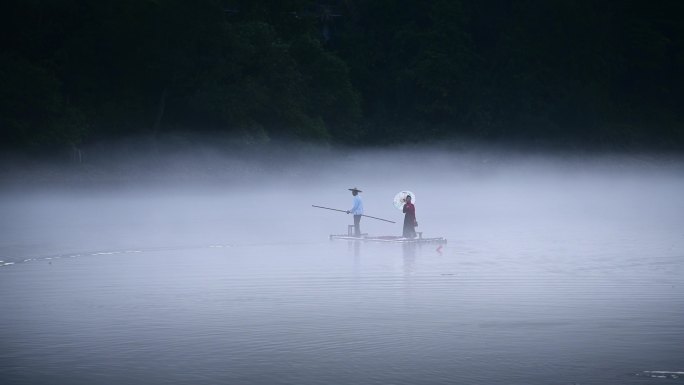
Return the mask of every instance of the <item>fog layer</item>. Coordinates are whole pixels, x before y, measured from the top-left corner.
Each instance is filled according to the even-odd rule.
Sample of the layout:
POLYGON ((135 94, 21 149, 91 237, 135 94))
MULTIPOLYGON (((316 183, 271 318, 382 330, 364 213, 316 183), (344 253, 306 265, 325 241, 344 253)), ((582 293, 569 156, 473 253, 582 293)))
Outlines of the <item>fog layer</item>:
MULTIPOLYGON (((346 233, 351 215, 313 208, 312 204, 346 210, 352 206, 349 188, 360 187, 366 214, 393 221, 397 224, 364 218, 361 223, 363 232, 373 235, 400 235, 403 214, 392 206, 392 199, 399 190, 413 190, 420 231, 426 236, 441 236, 449 239, 449 249, 455 253, 470 251, 552 256, 559 249, 574 255, 595 253, 598 246, 602 253, 642 253, 681 256, 684 249, 684 167, 679 160, 629 156, 594 157, 506 154, 414 149, 336 152, 328 149, 310 149, 301 154, 285 150, 265 160, 253 155, 243 158, 215 155, 202 158, 170 157, 157 163, 157 169, 146 169, 144 162, 119 165, 115 174, 89 172, 87 181, 63 169, 49 173, 60 177, 60 183, 48 182, 4 189, 0 203, 0 260, 12 261, 74 253, 146 249, 277 243, 326 242, 330 234, 346 233)), ((41 174, 34 169, 21 175, 24 181, 41 174)))

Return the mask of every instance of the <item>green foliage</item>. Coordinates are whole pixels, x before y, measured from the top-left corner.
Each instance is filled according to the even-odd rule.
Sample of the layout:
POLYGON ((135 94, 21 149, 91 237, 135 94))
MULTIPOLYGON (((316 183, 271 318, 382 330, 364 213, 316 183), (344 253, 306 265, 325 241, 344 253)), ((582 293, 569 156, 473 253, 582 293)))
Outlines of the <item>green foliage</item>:
POLYGON ((361 134, 358 129, 357 123, 361 116, 359 95, 350 82, 348 69, 345 63, 335 55, 325 50, 317 39, 307 36, 302 36, 292 43, 292 53, 298 64, 298 70, 302 75, 308 98, 306 111, 312 116, 316 116, 323 126, 328 127, 332 135, 336 140, 349 141, 360 138, 361 134))
POLYGON ((53 142, 60 143, 69 142, 70 134, 59 132, 57 123, 63 116, 63 103, 59 90, 59 82, 54 75, 44 68, 38 66, 24 58, 11 54, 1 54, 0 59, 0 112, 1 142, 6 147, 25 145, 33 147, 53 142))
POLYGON ((5 43, 0 59, 0 134, 4 148, 64 147, 103 138, 143 134, 157 136, 165 132, 216 131, 252 140, 288 137, 337 143, 373 144, 465 136, 492 140, 541 141, 583 146, 684 148, 684 50, 683 3, 675 0, 658 1, 522 0, 435 0, 427 1, 355 0, 322 2, 315 0, 115 0, 7 0, 0 4, 0 31, 5 43))

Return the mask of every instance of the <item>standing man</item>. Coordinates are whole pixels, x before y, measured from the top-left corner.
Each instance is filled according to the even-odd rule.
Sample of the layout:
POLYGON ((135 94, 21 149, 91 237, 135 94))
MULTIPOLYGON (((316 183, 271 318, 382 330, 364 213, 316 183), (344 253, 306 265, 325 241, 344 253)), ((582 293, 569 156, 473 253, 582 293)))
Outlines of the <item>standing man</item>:
POLYGON ((363 192, 355 187, 348 189, 352 192, 353 198, 353 207, 347 211, 347 214, 352 213, 354 217, 354 222, 355 234, 356 238, 361 236, 360 225, 360 221, 363 214, 363 203, 358 193, 363 192))

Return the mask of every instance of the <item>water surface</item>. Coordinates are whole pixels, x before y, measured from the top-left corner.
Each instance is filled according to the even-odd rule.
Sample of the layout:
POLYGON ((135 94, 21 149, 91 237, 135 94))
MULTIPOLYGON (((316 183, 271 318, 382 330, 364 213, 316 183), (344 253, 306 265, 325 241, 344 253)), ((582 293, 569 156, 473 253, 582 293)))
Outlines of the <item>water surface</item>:
POLYGON ((608 172, 594 168, 565 170, 523 167, 519 165, 417 176, 410 187, 401 178, 370 176, 361 181, 368 214, 395 220, 397 225, 363 219, 364 232, 389 235, 401 232, 401 214, 390 205, 395 191, 410 188, 417 194, 417 217, 426 236, 444 236, 450 241, 445 247, 329 241, 328 234, 345 232, 350 217, 311 208, 311 203, 344 208, 352 201, 346 185, 322 178, 302 189, 293 187, 251 188, 51 192, 2 196, 0 291, 3 295, 0 317, 0 376, 3 384, 193 384, 202 383, 259 384, 662 384, 682 382, 684 367, 684 199, 681 172, 608 172))

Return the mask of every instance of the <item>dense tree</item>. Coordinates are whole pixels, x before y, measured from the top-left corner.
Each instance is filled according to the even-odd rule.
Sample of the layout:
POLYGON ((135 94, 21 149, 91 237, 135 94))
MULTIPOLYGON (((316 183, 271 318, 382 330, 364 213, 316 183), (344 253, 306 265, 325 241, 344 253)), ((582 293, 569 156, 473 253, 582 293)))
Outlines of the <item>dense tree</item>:
POLYGON ((464 136, 482 139, 557 143, 575 146, 684 148, 684 39, 684 5, 678 1, 611 0, 600 2, 585 0, 434 0, 430 1, 348 0, 259 0, 124 0, 108 1, 68 0, 6 0, 0 4, 0 31, 4 43, 0 59, 0 139, 5 149, 61 148, 130 135, 158 138, 169 133, 218 132, 248 140, 288 137, 342 143, 374 144, 464 136))

